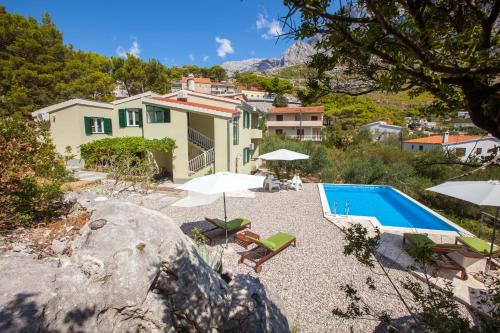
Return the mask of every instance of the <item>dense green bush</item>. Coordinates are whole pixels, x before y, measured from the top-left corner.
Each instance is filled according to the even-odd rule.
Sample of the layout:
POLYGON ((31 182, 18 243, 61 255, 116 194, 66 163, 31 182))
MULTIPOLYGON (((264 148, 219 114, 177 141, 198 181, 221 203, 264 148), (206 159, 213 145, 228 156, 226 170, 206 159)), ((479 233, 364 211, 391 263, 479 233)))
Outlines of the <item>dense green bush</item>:
POLYGON ((273 102, 273 106, 278 107, 287 107, 288 105, 288 99, 283 95, 280 94, 276 96, 273 102))
POLYGON ((140 157, 144 157, 147 151, 170 151, 175 148, 175 141, 169 138, 157 139, 145 139, 141 137, 114 137, 94 141, 81 145, 80 150, 81 157, 85 160, 86 167, 100 169, 115 162, 124 156, 128 156, 132 155, 140 157))
POLYGON ((0 230, 15 227, 21 224, 28 225, 51 217, 55 205, 61 196, 60 186, 69 176, 64 167, 64 160, 56 151, 50 139, 49 132, 38 123, 28 122, 24 119, 12 118, 0 118, 0 230))

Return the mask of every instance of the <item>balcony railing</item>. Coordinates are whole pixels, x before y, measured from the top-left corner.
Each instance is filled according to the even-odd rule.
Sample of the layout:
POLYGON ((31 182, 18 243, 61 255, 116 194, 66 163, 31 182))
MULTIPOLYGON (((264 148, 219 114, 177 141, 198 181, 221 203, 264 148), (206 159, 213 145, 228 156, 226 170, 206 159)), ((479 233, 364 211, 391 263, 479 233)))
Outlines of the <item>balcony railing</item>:
POLYGON ((275 121, 268 120, 267 122, 266 120, 266 126, 269 127, 321 127, 323 126, 323 122, 322 120, 312 121, 297 121, 293 120, 275 121))
POLYGON ((188 137, 189 141, 199 146, 205 150, 208 150, 214 147, 214 143, 213 139, 210 138, 196 130, 190 127, 188 127, 188 137))
POLYGON ((322 140, 322 136, 320 135, 286 135, 291 138, 303 141, 320 141, 322 140))
POLYGON ((215 157, 214 148, 212 148, 200 154, 188 161, 189 171, 193 173, 204 168, 205 167, 214 162, 215 157))

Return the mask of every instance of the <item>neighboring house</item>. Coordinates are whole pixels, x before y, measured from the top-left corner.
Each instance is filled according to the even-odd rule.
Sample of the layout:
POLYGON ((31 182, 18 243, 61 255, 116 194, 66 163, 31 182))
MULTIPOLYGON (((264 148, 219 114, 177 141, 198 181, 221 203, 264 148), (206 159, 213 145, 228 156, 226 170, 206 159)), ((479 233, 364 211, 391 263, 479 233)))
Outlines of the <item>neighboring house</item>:
POLYGON ((470 115, 468 111, 458 111, 457 113, 457 117, 469 119, 467 118, 470 118, 470 115))
POLYGON ((438 148, 453 151, 464 161, 473 157, 485 157, 491 155, 500 145, 500 140, 491 136, 451 136, 447 133, 444 134, 402 141, 402 149, 406 151, 424 151, 428 152, 438 148))
POLYGON ((262 131, 258 130, 259 115, 254 108, 239 100, 182 90, 176 93, 160 96, 150 92, 107 103, 79 99, 75 99, 47 107, 33 113, 37 119, 39 114, 46 114, 50 120, 51 135, 58 152, 64 154, 66 147, 71 147, 76 156, 80 158, 79 149, 81 144, 108 137, 138 136, 150 139, 173 138, 176 142, 176 148, 171 152, 153 152, 157 165, 177 183, 211 172, 225 171, 249 173, 258 167, 259 142, 262 137, 262 131))
POLYGON ((465 120, 463 121, 456 122, 453 124, 453 128, 458 130, 462 129, 473 128, 479 128, 470 120, 465 120))
MULTIPOLYGON (((254 106, 263 112, 267 113, 269 109, 274 107, 273 103, 276 96, 275 94, 271 94, 265 91, 260 90, 255 87, 239 87, 238 92, 244 95, 248 104, 254 106)), ((293 107, 297 107, 301 106, 300 100, 291 95, 285 95, 288 101, 288 106, 293 107)))
POLYGON ((384 121, 377 121, 367 124, 363 125, 359 128, 362 130, 368 130, 371 135, 373 140, 378 141, 390 135, 395 135, 399 136, 404 127, 390 124, 384 121))
POLYGON ((266 127, 269 134, 282 134, 299 140, 322 141, 321 131, 323 127, 323 122, 324 106, 312 106, 310 107, 282 107, 269 109, 266 118, 266 127))
POLYGON ((217 82, 213 81, 209 78, 205 78, 201 77, 197 78, 192 74, 189 74, 188 78, 183 76, 181 80, 173 81, 171 91, 176 92, 182 90, 188 90, 208 94, 218 95, 223 94, 235 94, 235 87, 233 83, 227 82, 217 82))

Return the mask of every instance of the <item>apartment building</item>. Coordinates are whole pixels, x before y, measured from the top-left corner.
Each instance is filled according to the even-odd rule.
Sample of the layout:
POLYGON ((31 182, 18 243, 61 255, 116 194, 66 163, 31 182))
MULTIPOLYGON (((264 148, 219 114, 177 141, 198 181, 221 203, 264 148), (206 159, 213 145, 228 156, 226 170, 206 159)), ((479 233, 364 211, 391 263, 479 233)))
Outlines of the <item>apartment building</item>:
POLYGON ((176 92, 182 90, 188 90, 202 93, 215 95, 230 94, 235 94, 235 87, 233 83, 227 82, 217 82, 213 81, 209 78, 200 77, 196 78, 193 74, 189 74, 188 78, 183 76, 181 80, 173 81, 172 86, 171 92, 176 92))
POLYGON ((268 133, 277 134, 282 134, 295 139, 304 140, 316 141, 318 142, 322 140, 321 131, 323 127, 323 122, 324 106, 312 106, 310 107, 283 107, 269 108, 266 119, 266 126, 268 133))
POLYGON ((402 141, 402 149, 406 151, 423 151, 428 152, 437 149, 441 149, 454 152, 462 161, 465 161, 472 158, 480 158, 488 156, 495 153, 499 153, 500 140, 490 135, 450 135, 447 133, 444 134, 418 138, 402 141))
POLYGON ((34 112, 32 116, 36 119, 49 118, 51 135, 58 152, 63 154, 68 145, 79 159, 79 148, 82 144, 107 137, 126 136, 139 136, 148 139, 173 138, 176 142, 176 148, 170 152, 153 152, 157 165, 177 183, 212 172, 226 171, 244 173, 249 173, 258 167, 259 143, 263 133, 258 129, 259 115, 255 108, 240 100, 186 90, 181 90, 164 96, 149 92, 108 103, 79 99, 74 99, 50 106, 34 112))

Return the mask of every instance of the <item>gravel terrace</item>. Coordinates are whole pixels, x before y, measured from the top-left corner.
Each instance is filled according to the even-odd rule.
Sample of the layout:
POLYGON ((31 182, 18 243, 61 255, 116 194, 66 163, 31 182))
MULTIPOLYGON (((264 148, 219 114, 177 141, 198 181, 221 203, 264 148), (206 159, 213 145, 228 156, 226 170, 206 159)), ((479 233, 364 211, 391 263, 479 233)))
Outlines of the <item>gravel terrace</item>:
MULTIPOLYGON (((281 308, 288 318, 290 326, 297 328, 299 332, 369 332, 376 328, 377 323, 369 320, 342 320, 332 315, 332 309, 346 306, 345 298, 339 288, 343 284, 350 283, 357 287, 361 294, 375 309, 391 311, 393 318, 407 315, 400 302, 394 295, 394 292, 385 278, 361 266, 354 258, 343 256, 344 237, 338 228, 323 218, 317 184, 305 184, 304 191, 257 192, 255 198, 227 198, 228 219, 239 217, 246 217, 252 221, 252 230, 265 238, 278 231, 290 233, 297 237, 297 248, 289 247, 264 264, 262 272, 258 274, 246 265, 238 264, 239 253, 244 249, 235 243, 230 244, 232 251, 224 256, 223 265, 235 274, 249 274, 259 277, 270 293, 277 294, 282 300, 281 308), (375 292, 368 290, 364 282, 369 275, 376 281, 378 288, 375 292)), ((194 226, 199 226, 205 229, 211 226, 204 221, 204 216, 223 218, 223 203, 221 198, 210 205, 192 208, 164 207, 160 209, 173 219, 187 235, 194 226)), ((396 280, 403 279, 411 275, 388 264, 391 276, 396 280)))

